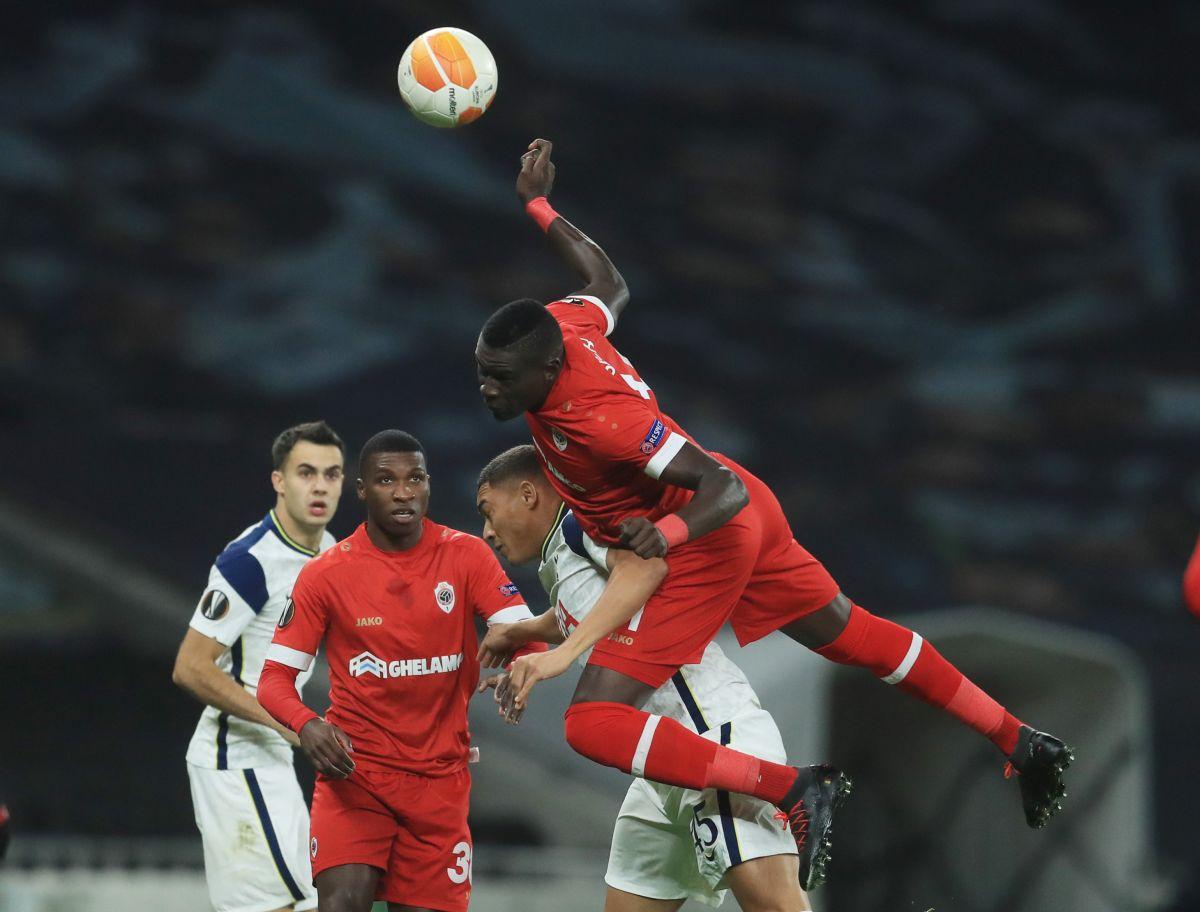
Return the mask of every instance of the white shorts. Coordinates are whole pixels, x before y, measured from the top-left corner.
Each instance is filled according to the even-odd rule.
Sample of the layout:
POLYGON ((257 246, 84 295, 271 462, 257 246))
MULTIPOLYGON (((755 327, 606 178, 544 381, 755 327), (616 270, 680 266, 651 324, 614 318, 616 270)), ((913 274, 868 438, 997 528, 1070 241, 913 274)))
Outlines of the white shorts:
POLYGON ((202 836, 206 877, 211 902, 216 912, 264 912, 289 907, 299 910, 316 909, 317 901, 308 854, 309 815, 292 766, 276 765, 243 770, 216 770, 187 764, 196 822, 202 836))
MULTIPOLYGON (((615 825, 606 880, 607 885, 638 896, 668 900, 692 900, 715 907, 723 903, 726 893, 725 875, 730 867, 755 858, 797 853, 795 841, 777 807, 759 799, 712 789, 697 791, 668 786, 639 779, 630 786, 615 825)), ((703 736, 761 758, 780 763, 786 762, 786 751, 771 715, 760 710, 740 716, 708 732, 703 736)))

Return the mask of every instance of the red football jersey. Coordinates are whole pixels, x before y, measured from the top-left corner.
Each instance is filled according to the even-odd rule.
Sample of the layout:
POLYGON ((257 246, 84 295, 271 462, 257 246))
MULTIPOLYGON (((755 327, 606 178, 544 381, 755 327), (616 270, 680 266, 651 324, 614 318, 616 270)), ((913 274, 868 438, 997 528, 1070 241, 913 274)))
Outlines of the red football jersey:
POLYGON ((661 410, 651 389, 642 381, 635 368, 606 338, 615 324, 609 310, 599 299, 581 294, 546 305, 561 327, 564 340, 564 365, 542 408, 525 415, 552 485, 573 510, 588 535, 608 545, 619 541, 619 521, 634 516, 647 516, 653 521, 679 509, 691 499, 692 491, 660 482, 659 475, 691 436, 661 410))
POLYGON ((330 670, 331 706, 325 718, 350 735, 355 764, 370 769, 399 770, 433 776, 450 774, 466 764, 470 747, 466 707, 479 679, 475 614, 493 623, 506 623, 532 617, 517 588, 507 577, 490 548, 478 537, 425 520, 420 543, 406 552, 384 552, 371 543, 364 523, 350 536, 305 565, 299 575, 266 658, 294 668, 306 669, 323 641, 330 670))

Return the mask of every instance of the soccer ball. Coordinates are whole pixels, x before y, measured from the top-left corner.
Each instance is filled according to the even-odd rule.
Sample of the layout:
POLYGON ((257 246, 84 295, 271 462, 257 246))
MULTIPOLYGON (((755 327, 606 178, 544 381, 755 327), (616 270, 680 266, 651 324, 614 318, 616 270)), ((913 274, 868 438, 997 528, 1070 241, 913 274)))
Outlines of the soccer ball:
POLYGON ((473 122, 485 112, 494 99, 498 83, 497 67, 491 52, 479 38, 461 29, 447 27, 432 29, 417 37, 404 52, 399 65, 397 77, 401 97, 415 116, 423 122, 439 128, 449 128, 473 122))

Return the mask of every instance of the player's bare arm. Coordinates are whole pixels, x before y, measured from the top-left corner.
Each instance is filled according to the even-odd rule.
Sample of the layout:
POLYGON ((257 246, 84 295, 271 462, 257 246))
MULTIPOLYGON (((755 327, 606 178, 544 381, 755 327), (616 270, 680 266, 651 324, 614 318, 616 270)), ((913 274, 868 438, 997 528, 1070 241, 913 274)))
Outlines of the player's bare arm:
POLYGON ((514 708, 524 710, 533 687, 540 681, 559 676, 599 640, 628 623, 642 607, 667 576, 668 570, 666 562, 658 558, 645 560, 628 551, 609 549, 607 560, 609 571, 608 583, 593 609, 559 646, 548 652, 520 657, 509 668, 509 683, 514 708))
POLYGON ((498 623, 489 627, 476 655, 483 668, 496 668, 507 664, 516 651, 531 643, 559 644, 564 641, 553 611, 548 611, 531 619, 508 624, 498 623))
MULTIPOLYGON (((728 522, 749 503, 749 496, 744 483, 737 474, 691 443, 687 441, 659 476, 663 482, 696 491, 695 496, 672 516, 684 526, 678 533, 682 541, 689 541, 705 535, 728 522)), ((663 525, 673 517, 666 517, 656 524, 643 517, 625 520, 621 525, 621 543, 643 558, 665 557, 670 545, 663 525)))
MULTIPOLYGON (((547 205, 547 216, 554 215, 546 230, 547 236, 557 255, 585 284, 576 294, 594 296, 603 301, 616 320, 629 300, 628 288, 622 276, 605 253, 598 245, 562 216, 552 212, 547 205)), ((516 182, 517 195, 528 212, 536 200, 548 198, 552 190, 555 176, 555 166, 551 160, 552 142, 542 139, 535 139, 521 158, 521 169, 516 182)))
POLYGON ((217 659, 230 648, 190 627, 179 648, 171 677, 175 684, 201 702, 240 719, 265 726, 278 732, 293 746, 300 745, 297 736, 270 716, 253 696, 217 665, 217 659))

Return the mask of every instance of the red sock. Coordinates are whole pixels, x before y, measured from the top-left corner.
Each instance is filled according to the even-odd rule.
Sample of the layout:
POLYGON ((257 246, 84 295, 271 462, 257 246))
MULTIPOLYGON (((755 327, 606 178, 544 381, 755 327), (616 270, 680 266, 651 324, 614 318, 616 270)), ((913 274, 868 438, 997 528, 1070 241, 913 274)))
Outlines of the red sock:
POLYGON ((586 702, 570 705, 565 715, 566 740, 574 750, 593 761, 663 784, 692 789, 715 788, 751 795, 776 804, 781 800, 797 776, 794 768, 753 757, 703 738, 672 719, 646 713, 623 704, 603 702, 586 702))
POLYGON ((816 650, 819 655, 838 663, 866 668, 886 682, 954 716, 989 739, 1008 757, 1015 748, 1019 729, 1022 723, 967 678, 916 633, 892 622, 871 614, 857 605, 852 605, 850 617, 846 627, 834 641, 816 650))

